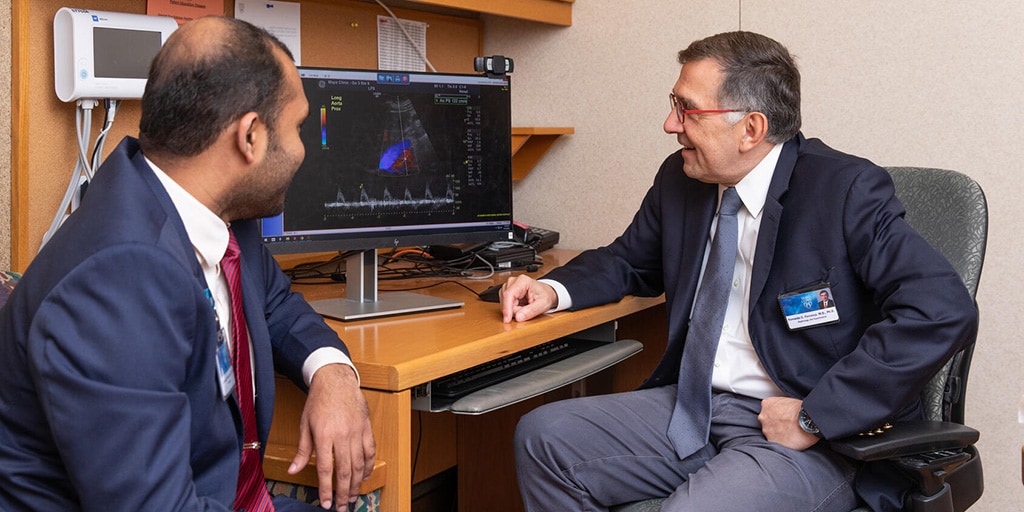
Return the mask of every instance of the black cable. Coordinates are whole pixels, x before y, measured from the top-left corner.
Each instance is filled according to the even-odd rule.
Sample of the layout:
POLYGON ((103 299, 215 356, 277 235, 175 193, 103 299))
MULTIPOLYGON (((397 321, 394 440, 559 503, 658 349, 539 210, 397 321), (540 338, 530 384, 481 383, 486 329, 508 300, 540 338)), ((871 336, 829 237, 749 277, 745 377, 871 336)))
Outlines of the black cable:
POLYGON ((340 281, 334 276, 344 276, 344 261, 352 252, 342 252, 337 255, 327 260, 310 262, 298 264, 288 269, 283 270, 295 284, 336 284, 340 281))
POLYGON ((415 480, 415 475, 423 434, 423 421, 422 412, 424 411, 417 410, 418 427, 416 445, 413 456, 410 475, 411 479, 415 480))
MULTIPOLYGON (((402 255, 392 250, 389 254, 379 256, 378 275, 378 282, 426 278, 487 278, 498 272, 505 272, 525 270, 534 271, 543 266, 543 259, 537 255, 532 262, 509 267, 497 267, 484 260, 477 254, 471 254, 452 260, 440 260, 428 257, 425 252, 414 255, 402 255), (473 272, 485 272, 484 276, 472 276, 473 272)), ((352 252, 345 252, 326 260, 299 264, 284 270, 294 284, 335 284, 344 281, 344 261, 352 252)), ((444 282, 412 288, 392 289, 389 291, 405 291, 425 288, 438 285, 444 282)), ((471 289, 456 281, 443 281, 457 283, 467 289, 471 289)))
POLYGON ((381 289, 380 291, 412 291, 425 289, 447 284, 455 284, 467 290, 477 296, 478 292, 461 282, 454 280, 446 280, 430 284, 414 287, 381 289))

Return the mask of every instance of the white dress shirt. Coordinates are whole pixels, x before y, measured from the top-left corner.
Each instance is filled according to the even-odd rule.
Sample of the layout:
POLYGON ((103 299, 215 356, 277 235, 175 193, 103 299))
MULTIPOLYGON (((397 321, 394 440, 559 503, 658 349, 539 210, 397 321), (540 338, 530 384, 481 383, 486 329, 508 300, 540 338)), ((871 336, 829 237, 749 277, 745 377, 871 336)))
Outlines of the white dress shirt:
MULTIPOLYGON (((748 331, 750 287, 755 252, 763 210, 771 180, 782 149, 782 144, 775 146, 763 160, 735 186, 743 205, 737 213, 738 229, 737 255, 732 286, 724 319, 722 332, 717 349, 712 377, 712 388, 716 391, 725 391, 760 399, 783 394, 766 372, 753 347, 748 331)), ((718 222, 717 214, 712 226, 705 258, 705 263, 718 222)), ((719 186, 719 198, 726 187, 719 186)))
MULTIPOLYGON (((214 300, 216 314, 229 349, 233 348, 230 326, 231 302, 227 282, 220 268, 220 262, 226 251, 228 243, 228 225, 218 216, 185 190, 151 161, 146 157, 146 161, 152 169, 167 192, 183 223, 214 300)), ((350 366, 356 373, 358 382, 358 373, 350 359, 345 353, 335 347, 325 347, 316 350, 307 357, 302 367, 303 379, 308 387, 311 383, 314 373, 320 368, 328 364, 340 363, 350 366)), ((250 365, 255 363, 250 349, 250 365)), ((253 388, 256 394, 255 381, 253 388)))
MULTIPOLYGON (((757 355, 751 342, 748 329, 750 288, 754 257, 763 209, 773 174, 781 153, 782 145, 778 143, 765 158, 735 186, 743 205, 737 214, 738 228, 738 239, 734 278, 724 319, 722 332, 717 349, 712 377, 712 388, 716 391, 725 391, 761 399, 771 396, 783 396, 782 392, 768 375, 757 355)), ((558 297, 558 305, 553 311, 565 310, 572 306, 572 300, 565 286, 553 280, 540 279, 554 288, 558 297)), ((701 281, 718 220, 716 213, 708 239, 702 268, 701 281)), ((719 186, 719 201, 726 186, 719 186)))

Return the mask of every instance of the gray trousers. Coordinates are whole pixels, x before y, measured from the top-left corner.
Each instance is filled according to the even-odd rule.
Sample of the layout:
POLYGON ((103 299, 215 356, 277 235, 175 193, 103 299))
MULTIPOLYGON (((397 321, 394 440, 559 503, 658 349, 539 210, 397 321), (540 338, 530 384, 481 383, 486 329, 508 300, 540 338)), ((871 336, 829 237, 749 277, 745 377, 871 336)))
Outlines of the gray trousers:
POLYGON ((765 440, 757 416, 760 411, 760 400, 724 393, 713 394, 710 443, 696 453, 680 461, 666 435, 676 396, 675 385, 633 392, 565 400, 545 405, 522 417, 515 434, 515 458, 520 490, 527 512, 604 511, 613 505, 655 497, 669 497, 662 506, 663 512, 770 512, 829 511, 848 512, 858 506, 852 485, 857 466, 819 443, 802 453, 765 440))

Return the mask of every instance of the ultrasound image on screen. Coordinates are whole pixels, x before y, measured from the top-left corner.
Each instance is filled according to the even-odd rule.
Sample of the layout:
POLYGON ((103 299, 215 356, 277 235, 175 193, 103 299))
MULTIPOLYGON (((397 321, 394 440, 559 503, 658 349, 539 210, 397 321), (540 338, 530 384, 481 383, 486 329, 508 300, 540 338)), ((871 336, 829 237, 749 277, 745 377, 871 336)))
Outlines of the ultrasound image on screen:
POLYGON ((479 77, 447 78, 441 82, 419 81, 416 75, 380 72, 371 79, 302 78, 311 113, 300 130, 307 154, 288 192, 282 221, 285 234, 381 227, 389 228, 483 222, 511 218, 510 141, 510 112, 507 86, 481 85, 479 77))

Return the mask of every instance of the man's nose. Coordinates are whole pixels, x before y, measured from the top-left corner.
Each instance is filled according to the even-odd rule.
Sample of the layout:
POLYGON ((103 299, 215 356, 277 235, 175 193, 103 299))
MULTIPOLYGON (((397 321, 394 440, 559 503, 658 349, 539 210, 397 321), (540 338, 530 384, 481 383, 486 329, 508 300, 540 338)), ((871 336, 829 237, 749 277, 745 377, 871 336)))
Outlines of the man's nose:
POLYGON ((684 123, 681 122, 678 117, 674 111, 670 111, 663 124, 663 128, 666 133, 682 133, 684 130, 684 123))

